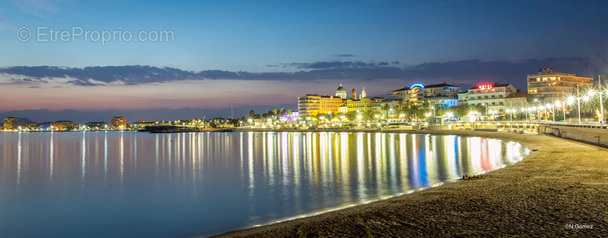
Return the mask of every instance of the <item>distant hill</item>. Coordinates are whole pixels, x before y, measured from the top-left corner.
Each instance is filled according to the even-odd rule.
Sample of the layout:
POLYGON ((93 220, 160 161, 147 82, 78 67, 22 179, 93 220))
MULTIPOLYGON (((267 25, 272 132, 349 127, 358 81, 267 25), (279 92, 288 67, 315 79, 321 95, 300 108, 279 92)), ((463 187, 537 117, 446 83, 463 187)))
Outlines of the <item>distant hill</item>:
POLYGON ((56 121, 63 120, 68 120, 79 123, 94 121, 102 121, 109 122, 113 116, 126 116, 129 123, 136 121, 171 120, 176 120, 196 118, 210 118, 219 117, 230 118, 232 114, 236 118, 247 117, 251 109, 257 113, 261 114, 266 112, 275 108, 279 109, 284 108, 287 110, 297 111, 297 105, 291 104, 278 104, 280 105, 260 106, 250 106, 234 107, 231 112, 231 108, 209 109, 192 108, 170 109, 165 108, 157 109, 135 110, 116 110, 94 111, 81 111, 73 110, 51 111, 43 109, 37 110, 9 111, 10 112, 0 113, 0 118, 11 117, 15 117, 19 119, 19 123, 56 121))

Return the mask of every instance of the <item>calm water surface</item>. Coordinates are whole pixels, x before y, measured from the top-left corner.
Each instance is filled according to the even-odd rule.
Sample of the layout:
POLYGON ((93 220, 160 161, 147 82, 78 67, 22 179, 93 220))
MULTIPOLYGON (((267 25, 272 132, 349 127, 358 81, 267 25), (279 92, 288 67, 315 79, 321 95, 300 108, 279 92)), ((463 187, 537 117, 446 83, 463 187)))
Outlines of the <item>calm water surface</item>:
POLYGON ((0 237, 173 237, 195 235, 212 235, 232 230, 354 205, 405 193, 455 180, 465 174, 472 175, 494 170, 521 160, 529 151, 518 143, 475 137, 381 133, 210 133, 148 134, 133 132, 71 132, 67 133, 0 133, 0 237))

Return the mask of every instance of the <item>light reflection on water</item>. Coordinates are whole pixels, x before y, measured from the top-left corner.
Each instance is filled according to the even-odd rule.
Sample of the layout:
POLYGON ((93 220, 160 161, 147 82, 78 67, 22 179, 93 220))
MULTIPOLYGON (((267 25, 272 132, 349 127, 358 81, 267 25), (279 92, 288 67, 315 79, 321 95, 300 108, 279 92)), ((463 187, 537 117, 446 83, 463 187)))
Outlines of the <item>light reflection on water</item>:
POLYGON ((78 133, 0 133, 0 218, 0 237, 79 236, 92 237, 125 236, 169 237, 202 234, 213 234, 336 208, 345 207, 441 184, 459 178, 464 174, 473 175, 493 170, 518 161, 528 154, 528 150, 517 143, 477 137, 383 133, 291 133, 283 132, 148 134, 129 132, 82 132, 78 133))

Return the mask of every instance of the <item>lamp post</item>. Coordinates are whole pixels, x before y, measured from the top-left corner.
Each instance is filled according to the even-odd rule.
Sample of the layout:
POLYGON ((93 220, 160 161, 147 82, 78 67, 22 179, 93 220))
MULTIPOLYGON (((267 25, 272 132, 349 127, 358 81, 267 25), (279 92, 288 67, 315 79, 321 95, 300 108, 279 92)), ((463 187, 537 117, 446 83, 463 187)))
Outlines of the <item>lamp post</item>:
MULTIPOLYGON (((558 99, 554 104, 554 106, 559 108, 562 104, 558 99)), ((565 123, 565 106, 563 109, 564 121, 565 123)), ((554 123, 555 121, 555 115, 554 117, 554 123)))
POLYGON ((577 95, 578 111, 578 120, 579 124, 583 123, 581 122, 581 118, 580 101, 580 93, 579 86, 577 83, 577 95))
MULTIPOLYGON (((553 103, 547 103, 546 107, 547 111, 548 109, 550 113, 552 113, 553 121, 554 122, 555 122, 555 118, 554 105, 553 103), (552 109, 549 110, 549 108, 550 108, 552 109)), ((546 113, 546 117, 548 121, 548 117, 546 113)))
POLYGON ((600 124, 603 124, 604 122, 604 116, 603 99, 603 95, 602 88, 601 77, 599 74, 598 76, 599 91, 600 97, 600 124))
POLYGON ((481 104, 485 107, 486 111, 486 116, 487 118, 488 114, 489 105, 485 103, 481 104))
POLYGON ((538 107, 537 108, 537 113, 538 121, 537 119, 538 123, 537 128, 538 134, 540 134, 540 127, 541 123, 540 118, 540 110, 543 108, 541 108, 542 106, 538 107))

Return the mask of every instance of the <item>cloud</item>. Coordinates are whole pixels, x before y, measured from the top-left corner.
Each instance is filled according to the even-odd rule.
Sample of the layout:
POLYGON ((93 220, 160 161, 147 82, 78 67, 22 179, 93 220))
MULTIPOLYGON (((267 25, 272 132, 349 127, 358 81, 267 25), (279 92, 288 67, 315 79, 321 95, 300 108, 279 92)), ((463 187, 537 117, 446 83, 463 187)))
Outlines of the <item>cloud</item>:
POLYGON ((31 15, 39 19, 48 19, 55 20, 55 18, 45 16, 48 14, 52 14, 56 13, 58 8, 56 6, 57 1, 49 0, 15 0, 11 2, 20 10, 24 13, 31 15))
POLYGON ((346 58, 354 57, 358 57, 357 55, 351 54, 338 54, 334 55, 335 57, 346 58))
POLYGON ((525 81, 526 75, 536 73, 538 69, 547 66, 553 68, 559 72, 566 72, 589 77, 603 73, 602 69, 606 68, 607 62, 600 60, 574 57, 572 58, 558 58, 534 59, 515 61, 484 61, 476 59, 444 62, 430 62, 403 67, 392 62, 368 63, 357 61, 326 61, 307 63, 283 63, 276 67, 292 67, 301 70, 294 72, 254 72, 238 71, 206 70, 195 72, 168 67, 161 68, 157 67, 136 65, 130 66, 115 66, 71 68, 48 66, 19 66, 0 69, 0 73, 12 83, 27 84, 55 83, 59 82, 82 86, 95 86, 115 84, 133 85, 191 80, 252 80, 309 81, 342 80, 368 81, 384 79, 402 80, 403 86, 415 82, 431 83, 442 82, 448 82, 465 86, 472 85, 482 82, 492 82, 513 83, 520 88, 525 88, 525 81))
POLYGON ((320 69, 341 68, 359 68, 366 67, 366 68, 375 66, 374 63, 366 63, 359 61, 320 61, 322 62, 304 63, 292 63, 288 65, 295 66, 298 68, 311 69, 320 69))

